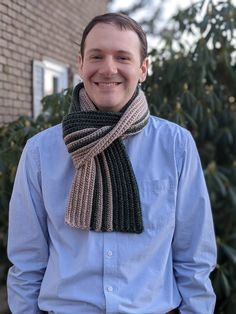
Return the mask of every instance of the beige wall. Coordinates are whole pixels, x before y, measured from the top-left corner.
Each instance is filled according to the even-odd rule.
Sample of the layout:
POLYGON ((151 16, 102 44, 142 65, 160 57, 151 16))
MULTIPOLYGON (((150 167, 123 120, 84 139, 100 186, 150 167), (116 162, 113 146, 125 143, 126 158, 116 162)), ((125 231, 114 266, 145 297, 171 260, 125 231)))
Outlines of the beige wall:
POLYGON ((34 59, 41 60, 44 58, 51 58, 69 66, 70 78, 77 72, 76 60, 79 47, 73 41, 79 44, 83 28, 91 18, 95 15, 106 12, 107 0, 2 0, 0 2, 0 124, 9 122, 15 119, 21 114, 27 114, 32 115, 32 62, 34 59))

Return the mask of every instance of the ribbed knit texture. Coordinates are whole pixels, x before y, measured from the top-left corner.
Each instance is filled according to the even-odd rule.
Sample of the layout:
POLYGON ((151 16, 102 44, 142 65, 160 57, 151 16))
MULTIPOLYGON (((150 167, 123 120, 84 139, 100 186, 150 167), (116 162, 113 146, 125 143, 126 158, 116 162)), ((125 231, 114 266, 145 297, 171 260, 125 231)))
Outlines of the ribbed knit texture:
POLYGON ((65 220, 71 226, 86 230, 105 231, 114 231, 140 233, 143 231, 143 225, 141 208, 138 188, 132 166, 121 139, 141 131, 148 122, 149 112, 145 96, 143 92, 137 89, 131 100, 124 107, 122 111, 118 112, 103 112, 98 110, 88 97, 82 83, 74 88, 71 107, 68 115, 63 119, 63 137, 76 169, 70 192, 68 204, 66 211, 65 220))

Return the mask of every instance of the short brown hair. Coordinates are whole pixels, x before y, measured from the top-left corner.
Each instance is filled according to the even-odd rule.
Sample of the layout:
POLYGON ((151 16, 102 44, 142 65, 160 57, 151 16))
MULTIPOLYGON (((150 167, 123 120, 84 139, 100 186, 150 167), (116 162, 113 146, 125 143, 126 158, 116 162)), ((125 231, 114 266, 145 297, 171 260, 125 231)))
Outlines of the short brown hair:
POLYGON ((118 27, 119 29, 124 30, 131 30, 135 32, 138 36, 140 41, 140 51, 141 61, 143 61, 147 56, 147 42, 146 35, 143 30, 141 26, 134 20, 128 16, 123 14, 117 13, 106 13, 106 14, 95 16, 88 24, 85 28, 83 32, 80 47, 80 52, 83 60, 84 55, 85 45, 85 41, 89 33, 96 24, 103 23, 108 24, 112 24, 118 27))

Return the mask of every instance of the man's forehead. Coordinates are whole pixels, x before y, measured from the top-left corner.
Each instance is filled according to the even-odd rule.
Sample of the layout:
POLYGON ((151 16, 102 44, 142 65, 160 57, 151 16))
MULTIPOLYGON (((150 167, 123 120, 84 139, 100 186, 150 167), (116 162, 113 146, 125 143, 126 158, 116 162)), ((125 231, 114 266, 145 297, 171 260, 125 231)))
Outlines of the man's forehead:
POLYGON ((85 43, 85 48, 87 51, 91 51, 108 49, 112 46, 115 50, 121 53, 132 53, 134 49, 138 48, 139 51, 140 47, 140 43, 139 38, 135 31, 128 29, 122 29, 117 26, 112 24, 98 23, 91 30, 88 34, 85 43))
POLYGON ((131 37, 135 38, 135 40, 139 41, 139 39, 138 35, 134 30, 127 28, 122 28, 115 24, 109 23, 98 23, 91 29, 86 38, 86 42, 90 37, 95 37, 99 36, 99 37, 104 35, 104 37, 108 35, 110 34, 108 33, 113 33, 115 32, 117 36, 127 37, 131 37))

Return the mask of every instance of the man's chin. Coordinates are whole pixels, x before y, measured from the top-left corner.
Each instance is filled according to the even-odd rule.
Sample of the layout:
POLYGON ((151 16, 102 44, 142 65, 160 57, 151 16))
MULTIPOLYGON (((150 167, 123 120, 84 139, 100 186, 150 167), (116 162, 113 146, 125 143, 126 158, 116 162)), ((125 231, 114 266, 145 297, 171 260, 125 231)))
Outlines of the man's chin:
POLYGON ((109 112, 117 112, 121 110, 123 106, 124 105, 122 105, 116 101, 114 100, 107 101, 106 99, 106 101, 104 100, 105 101, 100 100, 100 101, 96 103, 96 105, 100 111, 109 112))

